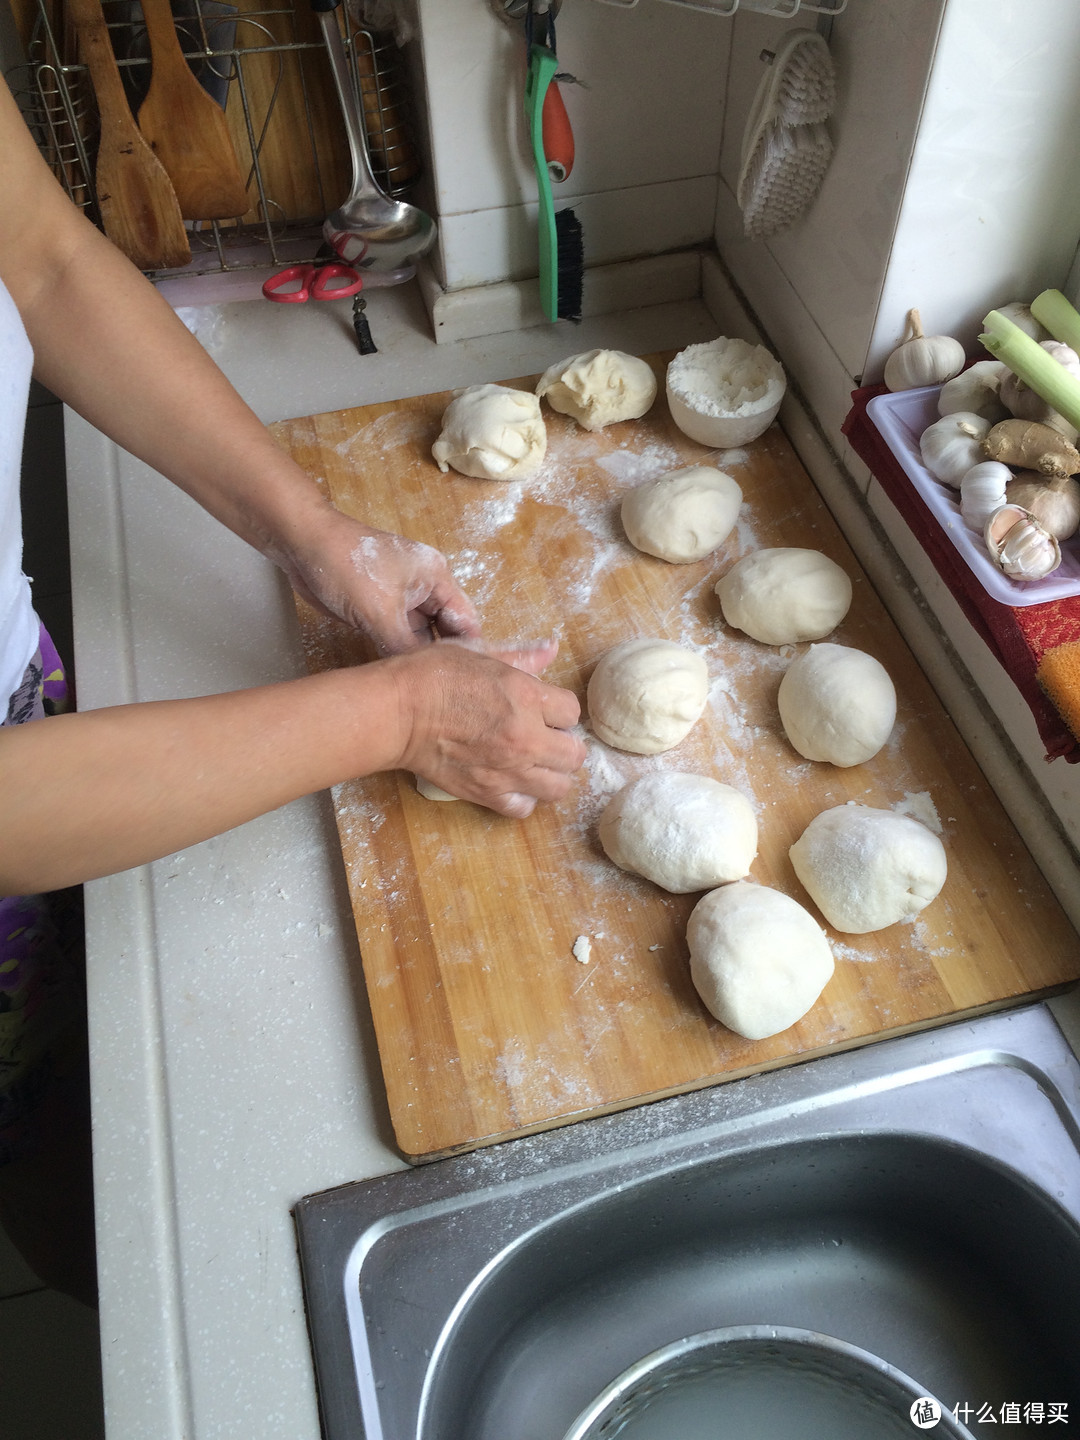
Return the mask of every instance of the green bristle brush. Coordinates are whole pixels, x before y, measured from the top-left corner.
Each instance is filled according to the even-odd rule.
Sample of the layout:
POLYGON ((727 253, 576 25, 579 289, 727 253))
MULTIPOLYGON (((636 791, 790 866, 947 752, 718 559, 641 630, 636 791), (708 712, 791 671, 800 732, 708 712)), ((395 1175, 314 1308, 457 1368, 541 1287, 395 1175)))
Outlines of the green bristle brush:
POLYGON ((571 209, 555 213, 548 165, 543 142, 543 118, 544 98, 557 69, 557 56, 547 45, 530 44, 525 94, 525 110, 538 185, 539 286, 542 309, 548 320, 581 318, 584 256, 581 223, 571 209))

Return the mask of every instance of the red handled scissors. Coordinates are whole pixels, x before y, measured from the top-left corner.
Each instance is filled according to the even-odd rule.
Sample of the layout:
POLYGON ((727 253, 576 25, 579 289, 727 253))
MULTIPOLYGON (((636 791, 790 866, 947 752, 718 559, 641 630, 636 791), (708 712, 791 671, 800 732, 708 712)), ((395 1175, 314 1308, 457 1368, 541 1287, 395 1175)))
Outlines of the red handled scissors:
POLYGON ((279 303, 305 303, 309 298, 317 301, 335 300, 357 295, 364 283, 358 271, 351 266, 337 262, 319 264, 307 263, 290 266, 270 277, 262 286, 262 293, 266 299, 279 303), (330 282, 344 280, 345 284, 332 285, 330 282), (291 285, 298 287, 291 289, 283 288, 291 285))

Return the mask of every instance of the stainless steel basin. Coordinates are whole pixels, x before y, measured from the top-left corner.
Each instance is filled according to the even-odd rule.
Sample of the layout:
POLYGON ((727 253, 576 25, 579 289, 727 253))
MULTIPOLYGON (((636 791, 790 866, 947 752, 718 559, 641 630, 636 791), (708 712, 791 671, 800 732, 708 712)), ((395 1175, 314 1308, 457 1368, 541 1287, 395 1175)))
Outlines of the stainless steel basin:
POLYGON ((586 1405, 633 1361, 681 1337, 725 1326, 768 1324, 822 1332, 870 1351, 922 1383, 978 1434, 1045 1434, 1050 1414, 1065 1415, 1058 1436, 1080 1425, 1080 1068, 1046 1008, 1036 1006, 893 1041, 594 1120, 411 1171, 306 1198, 295 1210, 325 1434, 340 1440, 560 1440, 586 1405), (995 1430, 981 1428, 989 1407, 995 1430))

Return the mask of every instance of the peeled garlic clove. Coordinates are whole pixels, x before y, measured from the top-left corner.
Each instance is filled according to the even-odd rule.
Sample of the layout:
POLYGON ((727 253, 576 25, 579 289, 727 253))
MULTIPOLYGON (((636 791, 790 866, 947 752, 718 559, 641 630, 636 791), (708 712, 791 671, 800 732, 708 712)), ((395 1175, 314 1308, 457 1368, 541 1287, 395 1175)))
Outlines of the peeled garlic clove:
POLYGON ((1006 504, 990 515, 984 530, 984 539, 991 556, 1005 574, 1016 580, 1029 581, 1043 578, 1061 566, 1061 553, 1058 541, 1028 512, 1016 505, 1006 504))
POLYGON ((960 503, 961 515, 970 528, 982 536, 987 519, 1007 502, 1006 488, 1012 479, 1012 473, 1006 465, 995 461, 983 461, 966 472, 960 483, 960 503))

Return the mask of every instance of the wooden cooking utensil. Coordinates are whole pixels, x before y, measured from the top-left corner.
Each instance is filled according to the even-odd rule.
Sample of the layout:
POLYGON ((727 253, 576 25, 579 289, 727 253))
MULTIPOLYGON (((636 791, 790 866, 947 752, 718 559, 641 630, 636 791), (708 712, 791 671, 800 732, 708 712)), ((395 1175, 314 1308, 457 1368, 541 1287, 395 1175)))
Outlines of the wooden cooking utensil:
POLYGON ((36 0, 9 0, 10 8, 24 51, 28 51, 38 13, 36 0))
POLYGON ((67 10, 75 25, 83 58, 90 72, 100 115, 100 134, 95 172, 98 205, 105 234, 141 269, 174 268, 190 262, 190 249, 179 205, 167 174, 142 136, 128 106, 99 0, 67 0, 67 10))
POLYGON ((214 220, 239 217, 249 208, 245 183, 229 133, 224 112, 199 84, 184 58, 168 0, 140 0, 151 46, 152 73, 149 90, 138 111, 138 127, 171 178, 183 217, 192 220, 214 220))

